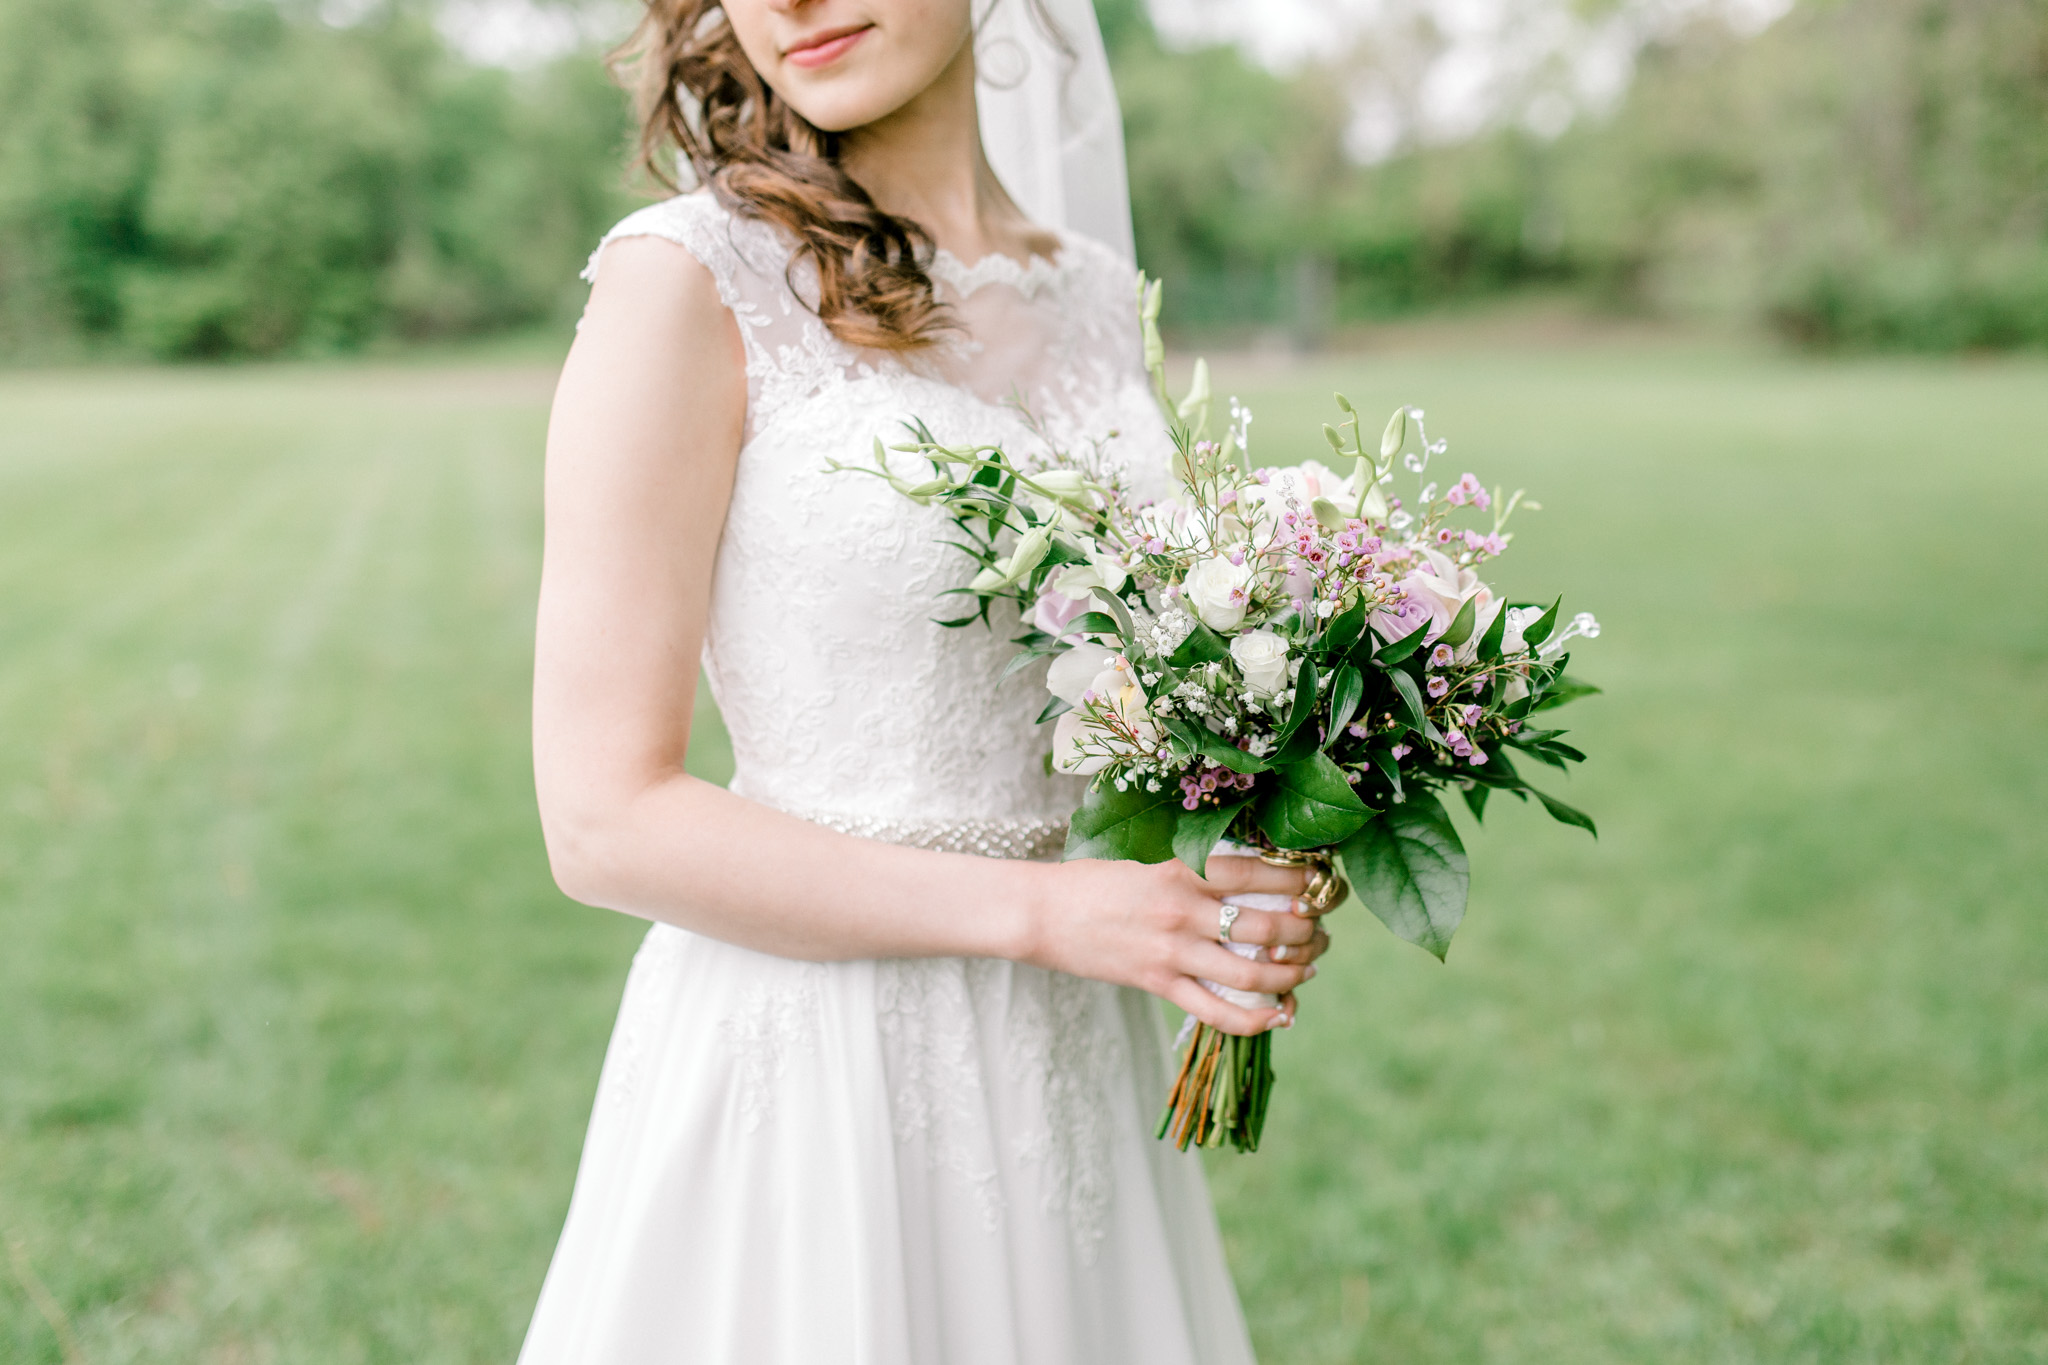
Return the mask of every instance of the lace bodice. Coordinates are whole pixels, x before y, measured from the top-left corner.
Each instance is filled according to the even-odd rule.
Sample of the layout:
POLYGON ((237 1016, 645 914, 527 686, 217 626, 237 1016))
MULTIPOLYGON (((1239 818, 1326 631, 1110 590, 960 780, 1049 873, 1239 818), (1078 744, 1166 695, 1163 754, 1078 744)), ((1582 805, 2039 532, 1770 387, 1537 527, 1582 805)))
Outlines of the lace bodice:
MULTIPOLYGON (((834 338, 804 301, 813 287, 776 228, 732 213, 702 190, 629 215, 604 239, 654 235, 680 244, 708 268, 744 339, 749 399, 744 441, 716 565, 704 664, 733 741, 736 792, 798 814, 848 814, 907 823, 1056 820, 1072 809, 1079 792, 1041 767, 1046 738, 1032 723, 1045 698, 1033 669, 996 684, 1016 621, 943 629, 932 619, 961 613, 940 591, 964 583, 972 566, 942 541, 948 526, 940 512, 910 503, 873 476, 827 471, 827 460, 868 461, 874 440, 899 441, 914 417, 946 443, 1000 443, 1022 461, 1043 450, 1046 439, 1074 449, 1109 436, 1103 457, 1122 465, 1141 492, 1164 481, 1168 446, 1142 372, 1131 268, 1098 242, 1064 233, 1056 259, 991 256, 970 267, 941 251, 931 273, 964 330, 958 338, 910 360, 850 347, 834 338), (1030 409, 1042 437, 1010 399, 1030 409)), ((891 454, 897 472, 919 479, 930 476, 920 457, 891 454)))

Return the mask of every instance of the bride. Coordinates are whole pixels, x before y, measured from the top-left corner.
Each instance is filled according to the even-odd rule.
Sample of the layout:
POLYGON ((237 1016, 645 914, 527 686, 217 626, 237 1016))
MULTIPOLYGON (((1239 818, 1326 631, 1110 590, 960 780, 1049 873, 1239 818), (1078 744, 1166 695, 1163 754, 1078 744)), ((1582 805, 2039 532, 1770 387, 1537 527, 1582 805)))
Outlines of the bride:
POLYGON ((554 875, 574 899, 653 921, 626 983, 567 1219, 520 1358, 525 1365, 939 1365, 1223 1365, 1252 1359, 1197 1160, 1152 1138, 1167 1075, 1159 997, 1236 1034, 1284 1026, 1326 940, 1310 914, 1243 909, 1229 934, 1272 951, 1250 962, 1218 943, 1224 896, 1302 893, 1300 871, 1218 856, 1204 881, 1183 866, 1056 860, 1078 788, 1044 773, 1035 688, 994 682, 1010 647, 988 631, 933 625, 962 561, 941 543, 942 519, 873 479, 827 472, 921 419, 946 442, 1002 443, 1016 456, 1101 436, 1134 485, 1163 492, 1168 447, 1141 368, 1117 120, 1089 5, 1002 0, 978 16, 964 0, 652 0, 636 41, 648 164, 660 172, 681 152, 700 188, 633 214, 607 236, 551 420, 535 690, 536 785, 554 875), (737 769, 729 791, 686 775, 684 759, 700 662, 731 732, 737 769), (1278 1010, 1240 1009, 1201 980, 1282 997, 1278 1010))

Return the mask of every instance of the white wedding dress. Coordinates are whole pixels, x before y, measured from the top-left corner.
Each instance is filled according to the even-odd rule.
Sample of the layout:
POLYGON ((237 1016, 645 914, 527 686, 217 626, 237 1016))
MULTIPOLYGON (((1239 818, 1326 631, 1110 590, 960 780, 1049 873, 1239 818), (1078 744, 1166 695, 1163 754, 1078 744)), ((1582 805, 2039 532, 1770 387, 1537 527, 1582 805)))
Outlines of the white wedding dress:
MULTIPOLYGON (((1150 996, 1001 960, 793 961, 657 925, 635 957, 603 1070, 567 1222, 520 1358, 527 1365, 1245 1365, 1252 1354, 1197 1160, 1153 1138, 1169 1064, 1159 1007, 1150 996)), ((736 794, 862 837, 1004 857, 1056 857, 1077 789, 1043 773, 1042 690, 1028 674, 995 686, 1013 632, 936 626, 961 600, 937 595, 969 575, 966 558, 940 543, 948 524, 869 475, 827 472, 827 457, 860 462, 918 417, 945 443, 1000 442, 1020 460, 1043 448, 1013 397, 1062 445, 1119 432, 1103 449, 1142 488, 1164 483, 1167 444, 1141 368, 1132 269, 1100 243, 1066 232, 1056 259, 935 260, 932 274, 967 333, 940 353, 910 362, 850 349, 832 337, 791 288, 784 239, 697 192, 637 212, 605 238, 644 234, 677 242, 710 269, 745 341, 749 415, 716 569, 704 665, 734 743, 736 794)), ((900 473, 929 477, 918 458, 893 455, 900 473)))

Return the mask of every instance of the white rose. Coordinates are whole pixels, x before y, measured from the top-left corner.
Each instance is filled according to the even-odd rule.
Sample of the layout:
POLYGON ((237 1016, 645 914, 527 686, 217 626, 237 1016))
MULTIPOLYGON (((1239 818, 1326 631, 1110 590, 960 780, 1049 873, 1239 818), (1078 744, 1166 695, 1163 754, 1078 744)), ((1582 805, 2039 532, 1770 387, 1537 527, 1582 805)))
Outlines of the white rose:
POLYGON ((1242 622, 1249 599, 1248 588, 1253 572, 1248 566, 1233 564, 1228 558, 1217 556, 1198 562, 1189 572, 1182 586, 1182 592, 1189 604, 1206 624, 1219 631, 1233 630, 1242 622))
POLYGON ((1288 671, 1288 648, 1284 639, 1275 632, 1263 629, 1235 637, 1230 643, 1230 654, 1244 678, 1247 688, 1255 694, 1265 696, 1275 695, 1286 686, 1288 671))

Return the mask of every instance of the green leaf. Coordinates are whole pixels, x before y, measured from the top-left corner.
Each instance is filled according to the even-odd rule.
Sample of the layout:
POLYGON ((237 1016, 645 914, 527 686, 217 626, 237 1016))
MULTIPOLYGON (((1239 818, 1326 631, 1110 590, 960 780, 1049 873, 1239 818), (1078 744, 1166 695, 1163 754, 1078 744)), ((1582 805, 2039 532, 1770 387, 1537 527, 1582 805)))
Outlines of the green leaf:
POLYGON ((1275 770, 1277 780, 1262 797, 1259 812, 1260 829, 1280 848, 1306 849, 1338 844, 1353 834, 1372 814, 1334 763, 1327 756, 1317 752, 1307 759, 1275 770))
POLYGON ((1036 723, 1041 724, 1054 719, 1071 709, 1071 704, 1059 697, 1055 696, 1049 700, 1047 705, 1038 717, 1036 723))
POLYGON ((1317 752, 1320 747, 1314 728, 1304 725, 1285 740, 1278 749, 1268 755, 1266 761, 1268 766, 1275 768, 1304 761, 1317 752))
POLYGON ((1126 605, 1116 594, 1104 591, 1094 593, 1095 600, 1108 608, 1117 625, 1116 635, 1129 647, 1136 646, 1135 627, 1126 605))
POLYGON ((1317 692, 1318 679, 1316 667, 1311 660, 1304 658, 1300 663, 1296 681, 1295 691, 1288 715, 1278 732, 1283 741, 1298 731, 1313 713, 1317 692))
POLYGON ((1485 785, 1475 785, 1463 790, 1463 797, 1475 820, 1483 822, 1483 813, 1491 788, 1485 785))
POLYGON ((1073 619, 1062 629, 1061 638, 1069 638, 1076 634, 1096 635, 1101 634, 1116 635, 1120 638, 1118 622, 1108 614, 1097 611, 1089 611, 1073 619))
POLYGON ((1561 594, 1541 617, 1523 631, 1524 642, 1532 651, 1548 638, 1554 628, 1561 602, 1561 594))
POLYGON ((1157 863, 1174 857, 1173 838, 1182 795, 1178 788, 1162 782, 1160 793, 1148 792, 1136 783, 1128 790, 1119 792, 1105 779, 1090 788, 1072 819, 1063 859, 1097 858, 1157 863))
POLYGON ((1350 650, 1364 632, 1369 613, 1366 600, 1362 594, 1359 600, 1331 620, 1317 641, 1317 648, 1326 659, 1341 657, 1350 650))
POLYGON ((1184 810, 1179 814, 1172 840, 1175 856, 1200 875, 1206 876, 1206 861, 1215 844, 1221 839, 1240 810, 1249 803, 1249 796, 1213 808, 1205 806, 1193 811, 1184 810))
POLYGON ((1165 720, 1166 728, 1192 750, 1212 763, 1238 773, 1257 773, 1267 771, 1271 765, 1268 761, 1239 748, 1226 737, 1218 734, 1199 722, 1173 717, 1165 720))
POLYGON ((1440 642, 1455 647, 1465 642, 1470 636, 1476 620, 1476 596, 1467 599, 1444 634, 1440 638, 1440 642))
POLYGON ((1565 677, 1559 677, 1529 709, 1538 711, 1550 709, 1584 696, 1600 694, 1601 689, 1593 685, 1565 677))
POLYGON ((1427 733, 1426 707, 1416 682, 1405 670, 1393 669, 1386 674, 1394 687, 1407 714, 1406 718, 1411 728, 1422 733, 1427 733))
POLYGON ((999 685, 1017 672, 1037 662, 1044 660, 1051 651, 1043 650, 1026 649, 1020 651, 1009 660, 998 680, 999 685))
POLYGON ((1197 621, 1189 635, 1177 646, 1169 657, 1169 661, 1173 666, 1184 669, 1209 662, 1227 660, 1230 656, 1228 643, 1216 632, 1205 624, 1197 621))
POLYGON ((1386 644, 1375 653, 1374 662, 1384 667, 1388 667, 1406 658, 1422 646, 1430 624, 1426 619, 1412 631, 1398 640, 1386 644))
POLYGON ((1591 817, 1582 812, 1532 787, 1528 790, 1542 803, 1554 820, 1584 829, 1597 839, 1597 829, 1591 817))
POLYGON ((1331 712, 1328 732, 1323 742, 1324 749, 1334 742, 1355 714, 1363 693, 1363 679, 1358 669, 1347 664, 1338 673, 1332 689, 1331 712))
POLYGON ((1482 661, 1490 662, 1500 659, 1509 608, 1503 604, 1496 611, 1488 628, 1482 637, 1477 649, 1477 657, 1482 661))
POLYGON ((1358 896, 1396 936, 1421 946, 1443 961, 1465 910, 1469 887, 1469 867, 1465 852, 1447 813, 1434 797, 1419 793, 1367 823, 1341 847, 1338 854, 1358 896))

